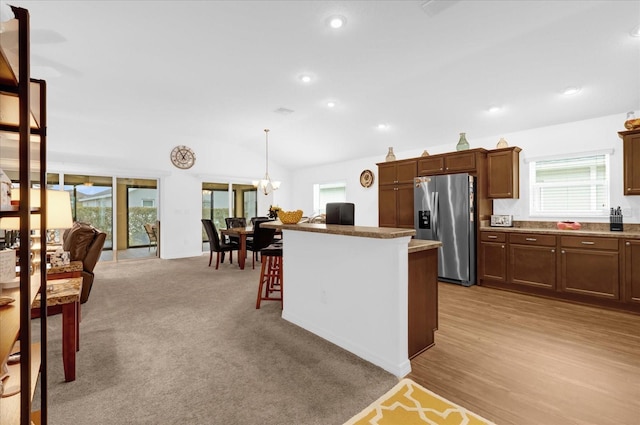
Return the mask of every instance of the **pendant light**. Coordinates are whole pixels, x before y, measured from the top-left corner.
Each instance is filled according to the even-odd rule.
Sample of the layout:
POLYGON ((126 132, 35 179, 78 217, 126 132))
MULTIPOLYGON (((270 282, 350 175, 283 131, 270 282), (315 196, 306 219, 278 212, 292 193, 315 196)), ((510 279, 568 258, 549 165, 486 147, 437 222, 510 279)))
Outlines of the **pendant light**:
POLYGON ((277 181, 272 181, 269 175, 268 170, 268 137, 269 129, 264 129, 266 141, 266 154, 265 158, 266 163, 265 170, 265 175, 262 180, 253 182, 254 186, 256 187, 266 195, 276 190, 280 187, 281 182, 277 181))

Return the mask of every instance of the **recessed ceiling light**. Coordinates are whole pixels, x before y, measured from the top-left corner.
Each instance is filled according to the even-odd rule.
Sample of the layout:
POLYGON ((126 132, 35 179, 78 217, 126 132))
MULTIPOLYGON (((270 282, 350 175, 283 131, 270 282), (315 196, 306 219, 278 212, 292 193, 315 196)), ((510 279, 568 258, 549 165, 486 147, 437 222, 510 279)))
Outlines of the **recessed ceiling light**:
POLYGON ((303 83, 307 83, 311 82, 312 79, 310 75, 305 74, 301 74, 299 78, 303 83))
POLYGON ((330 27, 334 29, 338 29, 343 27, 346 23, 346 18, 343 16, 339 15, 335 15, 328 18, 327 22, 330 27))
POLYGON ((492 113, 496 113, 501 111, 502 109, 501 107, 497 106, 491 106, 488 110, 488 112, 492 113))
POLYGON ((377 129, 382 131, 383 130, 387 130, 389 129, 389 125, 385 123, 381 123, 377 125, 377 129))
POLYGON ((326 104, 327 107, 330 108, 334 108, 336 106, 336 102, 334 101, 328 101, 326 104))
POLYGON ((630 33, 630 35, 634 37, 640 37, 640 25, 637 25, 630 33))
POLYGON ((571 87, 566 87, 562 92, 562 94, 569 96, 577 94, 582 90, 578 87, 574 86, 569 86, 571 87))

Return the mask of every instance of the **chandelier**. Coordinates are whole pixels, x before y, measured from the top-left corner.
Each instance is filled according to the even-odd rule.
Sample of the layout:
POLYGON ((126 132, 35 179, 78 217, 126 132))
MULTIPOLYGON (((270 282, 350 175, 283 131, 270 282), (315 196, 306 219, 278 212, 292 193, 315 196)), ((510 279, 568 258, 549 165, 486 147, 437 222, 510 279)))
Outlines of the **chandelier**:
POLYGON ((269 129, 264 129, 266 141, 266 169, 264 178, 261 180, 252 182, 254 183, 252 184, 266 195, 276 190, 280 187, 281 182, 277 181, 272 181, 269 175, 268 170, 268 137, 269 129))

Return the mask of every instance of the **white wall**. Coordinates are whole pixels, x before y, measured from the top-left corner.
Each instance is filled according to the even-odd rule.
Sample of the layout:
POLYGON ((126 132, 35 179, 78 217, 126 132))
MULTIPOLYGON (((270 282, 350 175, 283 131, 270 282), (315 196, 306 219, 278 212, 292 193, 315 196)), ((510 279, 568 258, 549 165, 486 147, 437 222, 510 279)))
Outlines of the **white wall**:
MULTIPOLYGON (((159 182, 159 203, 158 218, 161 223, 161 258, 178 258, 202 255, 201 233, 202 203, 201 188, 203 182, 236 183, 249 183, 264 176, 264 156, 230 144, 205 143, 198 147, 193 146, 196 154, 196 164, 190 170, 180 170, 171 165, 168 157, 173 146, 170 142, 164 146, 150 151, 132 141, 125 157, 121 152, 115 152, 113 157, 95 156, 87 152, 78 155, 75 150, 65 151, 64 143, 59 143, 49 138, 48 172, 73 174, 124 177, 157 178, 159 182)), ((287 170, 270 160, 269 169, 272 179, 283 181, 281 189, 267 196, 258 193, 258 214, 266 215, 270 204, 289 204, 291 188, 288 183, 291 179, 287 170)))
MULTIPOLYGON (((622 206, 625 223, 640 223, 640 196, 623 196, 622 155, 622 141, 616 132, 625 130, 623 125, 626 117, 625 113, 581 121, 476 139, 472 134, 466 134, 471 148, 495 149, 498 140, 503 136, 511 146, 518 146, 523 149, 520 155, 520 198, 516 200, 494 200, 494 214, 512 214, 515 220, 543 220, 529 215, 528 165, 524 161, 546 156, 605 150, 612 150, 611 163, 611 206, 622 206)), ((378 220, 378 175, 376 163, 384 162, 387 151, 376 156, 295 171, 292 175, 292 189, 291 198, 296 203, 290 207, 302 208, 306 213, 313 210, 313 184, 343 181, 347 183, 347 201, 355 203, 356 225, 377 226, 378 220), (374 185, 365 190, 359 183, 359 175, 365 169, 373 170, 375 177, 374 185)), ((430 154, 436 154, 455 151, 458 136, 454 135, 450 143, 427 148, 430 154)), ((422 149, 399 151, 396 147, 395 153, 397 160, 421 156, 422 149)), ((557 217, 543 219, 552 221, 570 219, 581 220, 581 217, 557 217)), ((599 221, 591 218, 582 221, 599 221)))

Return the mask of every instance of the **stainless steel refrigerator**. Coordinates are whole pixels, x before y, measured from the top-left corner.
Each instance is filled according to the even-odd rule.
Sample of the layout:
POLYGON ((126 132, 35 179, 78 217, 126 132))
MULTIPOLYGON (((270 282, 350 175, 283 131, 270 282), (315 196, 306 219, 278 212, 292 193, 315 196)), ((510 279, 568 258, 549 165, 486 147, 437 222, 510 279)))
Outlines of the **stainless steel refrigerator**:
POLYGON ((439 280, 470 286, 476 283, 476 248, 475 237, 476 233, 475 204, 475 177, 465 173, 459 174, 419 177, 414 178, 414 199, 416 239, 435 240, 442 242, 438 255, 438 272, 439 280))

